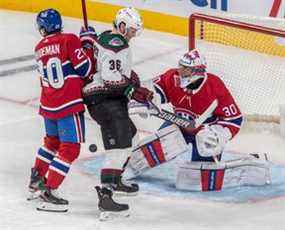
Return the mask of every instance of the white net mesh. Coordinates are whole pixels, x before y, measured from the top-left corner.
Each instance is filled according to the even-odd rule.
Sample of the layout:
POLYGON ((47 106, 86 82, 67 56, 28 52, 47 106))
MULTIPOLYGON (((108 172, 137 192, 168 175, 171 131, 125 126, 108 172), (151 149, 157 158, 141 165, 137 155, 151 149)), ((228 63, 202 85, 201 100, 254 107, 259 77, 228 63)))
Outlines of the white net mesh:
MULTIPOLYGON (((199 49, 206 57, 208 65, 208 71, 220 76, 230 89, 242 111, 250 117, 258 119, 264 117, 264 118, 275 122, 279 113, 279 105, 285 103, 285 47, 280 42, 283 38, 243 29, 235 28, 217 23, 202 22, 198 20, 195 23, 195 47, 199 49)), ((254 21, 259 25, 266 25, 267 27, 271 24, 278 21, 274 26, 277 28, 281 28, 285 21, 269 19, 271 20, 259 19, 250 17, 250 21, 247 17, 238 16, 235 18, 231 14, 231 18, 245 22, 254 21)))

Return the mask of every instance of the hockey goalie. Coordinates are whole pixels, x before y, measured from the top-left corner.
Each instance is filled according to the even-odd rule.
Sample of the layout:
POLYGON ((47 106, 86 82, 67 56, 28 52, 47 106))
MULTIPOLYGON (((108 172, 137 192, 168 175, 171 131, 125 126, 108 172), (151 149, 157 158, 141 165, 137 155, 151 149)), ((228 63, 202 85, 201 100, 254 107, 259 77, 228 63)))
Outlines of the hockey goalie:
MULTIPOLYGON (((161 104, 168 103, 172 106, 175 116, 191 121, 195 125, 183 126, 173 124, 172 120, 165 121, 155 133, 143 139, 139 143, 134 149, 128 165, 128 168, 134 176, 138 176, 148 170, 171 160, 182 154, 187 154, 187 161, 180 165, 177 172, 176 187, 180 189, 194 191, 217 191, 227 187, 247 185, 262 185, 269 184, 271 180, 270 175, 269 165, 266 154, 243 154, 230 160, 223 159, 229 159, 226 155, 225 148, 228 142, 235 137, 240 130, 242 124, 243 118, 239 108, 230 92, 219 77, 206 71, 206 61, 199 51, 195 49, 185 54, 180 58, 178 67, 170 69, 152 81, 152 84, 156 93, 155 98, 155 104, 161 104)), ((153 113, 153 110, 160 110, 151 104, 144 104, 132 103, 130 106, 130 113, 146 117, 153 113)))

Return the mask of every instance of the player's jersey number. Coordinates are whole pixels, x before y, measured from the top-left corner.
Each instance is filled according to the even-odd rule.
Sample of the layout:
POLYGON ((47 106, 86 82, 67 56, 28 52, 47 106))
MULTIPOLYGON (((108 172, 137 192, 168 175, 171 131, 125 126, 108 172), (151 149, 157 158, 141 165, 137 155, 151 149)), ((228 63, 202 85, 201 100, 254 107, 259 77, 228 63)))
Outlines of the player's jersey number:
POLYGON ((222 109, 225 114, 226 117, 231 117, 229 116, 235 115, 239 112, 238 111, 235 105, 233 104, 228 105, 230 106, 223 107, 223 109, 222 109))
POLYGON ((43 61, 38 61, 38 71, 40 72, 42 79, 43 86, 47 87, 51 87, 57 89, 63 87, 64 83, 64 76, 62 68, 62 64, 60 59, 56 57, 54 57, 49 59, 45 68, 44 66, 42 62, 43 61))
POLYGON ((109 62, 110 66, 109 69, 113 71, 114 70, 120 71, 121 69, 121 60, 117 59, 119 60, 110 60, 109 62))

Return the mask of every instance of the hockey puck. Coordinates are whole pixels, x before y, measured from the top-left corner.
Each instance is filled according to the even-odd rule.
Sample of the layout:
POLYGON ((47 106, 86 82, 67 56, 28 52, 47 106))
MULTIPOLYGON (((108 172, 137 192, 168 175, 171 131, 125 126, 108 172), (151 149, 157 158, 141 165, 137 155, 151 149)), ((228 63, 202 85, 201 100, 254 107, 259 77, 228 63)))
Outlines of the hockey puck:
POLYGON ((92 152, 96 152, 97 150, 97 145, 95 144, 90 144, 89 147, 89 151, 92 152))

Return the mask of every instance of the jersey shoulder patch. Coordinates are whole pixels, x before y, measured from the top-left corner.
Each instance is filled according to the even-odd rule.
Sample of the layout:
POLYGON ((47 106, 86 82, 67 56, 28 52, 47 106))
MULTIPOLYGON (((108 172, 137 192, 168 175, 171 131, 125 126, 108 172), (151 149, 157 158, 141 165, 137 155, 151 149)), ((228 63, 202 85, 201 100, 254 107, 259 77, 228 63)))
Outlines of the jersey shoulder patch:
POLYGON ((123 36, 119 34, 114 34, 110 32, 112 31, 106 31, 99 35, 97 42, 100 45, 107 49, 111 50, 115 52, 118 52, 129 47, 128 42, 123 36))

